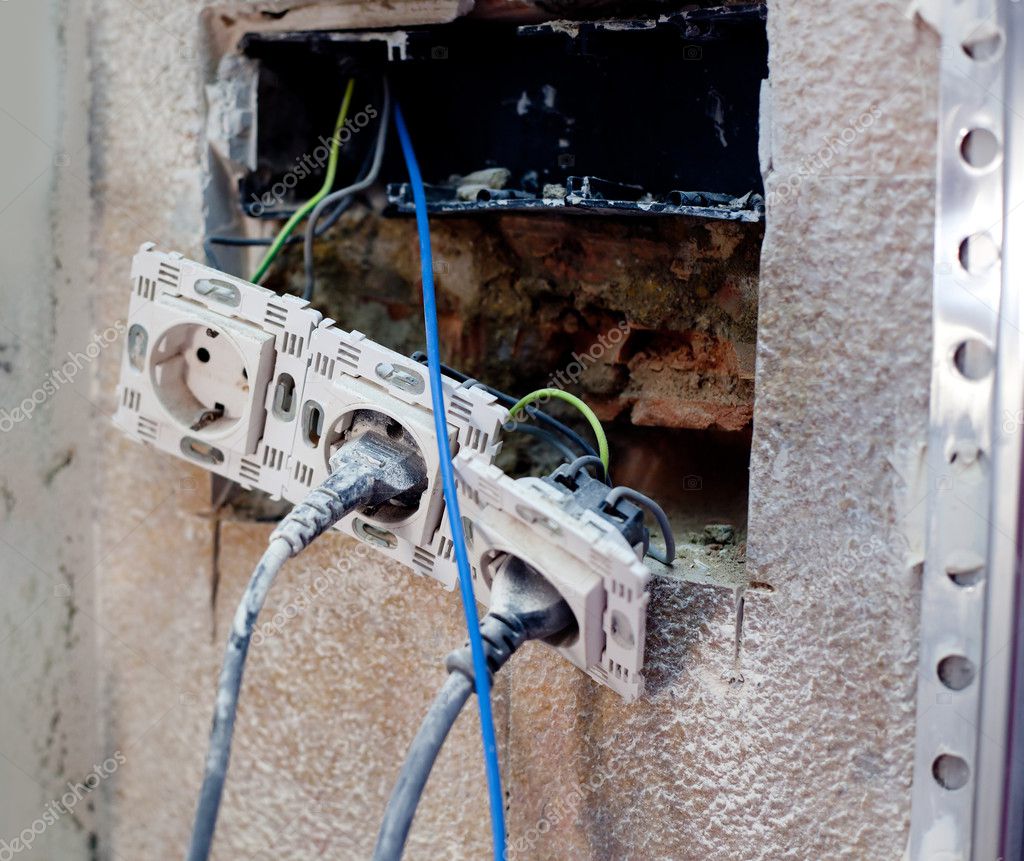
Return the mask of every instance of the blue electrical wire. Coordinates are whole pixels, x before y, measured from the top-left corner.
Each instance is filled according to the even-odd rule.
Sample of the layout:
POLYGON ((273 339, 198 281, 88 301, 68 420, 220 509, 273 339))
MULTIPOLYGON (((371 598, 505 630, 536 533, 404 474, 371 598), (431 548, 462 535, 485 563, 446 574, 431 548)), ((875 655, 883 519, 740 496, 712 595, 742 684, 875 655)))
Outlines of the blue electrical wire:
POLYGON ((482 737, 490 806, 495 861, 504 861, 505 853, 504 804, 490 696, 490 679, 479 631, 479 623, 463 526, 458 500, 447 425, 440 368, 439 339, 431 246, 425 192, 417 161, 401 110, 396 101, 393 109, 395 122, 413 193, 419 242, 423 288, 423 302, 428 364, 434 420, 438 446, 443 493, 447 508, 459 578, 461 597, 469 636, 482 737))

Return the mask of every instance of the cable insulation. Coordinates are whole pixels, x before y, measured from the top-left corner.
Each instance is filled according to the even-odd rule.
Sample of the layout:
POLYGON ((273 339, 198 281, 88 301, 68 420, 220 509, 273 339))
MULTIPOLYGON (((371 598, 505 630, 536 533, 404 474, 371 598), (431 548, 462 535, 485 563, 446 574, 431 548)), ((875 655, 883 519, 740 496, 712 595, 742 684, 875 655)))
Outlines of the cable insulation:
POLYGON ((250 279, 254 283, 258 283, 265 274, 298 223, 330 192, 335 180, 340 144, 340 132, 346 120, 355 83, 354 79, 349 79, 334 128, 324 184, 318 192, 301 206, 296 211, 281 229, 250 279))
POLYGON ((530 393, 523 397, 514 405, 510 408, 511 418, 520 422, 524 407, 544 397, 551 397, 565 401, 578 409, 588 421, 597 439, 598 445, 598 455, 603 465, 607 471, 609 459, 609 451, 607 439, 601 423, 588 405, 576 396, 557 388, 543 388, 530 393))
POLYGON ((462 673, 453 673, 448 676, 431 705, 410 747, 385 811, 373 857, 374 861, 389 861, 400 858, 420 799, 435 761, 455 721, 473 690, 473 684, 462 673))
POLYGON ((676 553, 675 538, 668 517, 660 505, 653 499, 632 488, 624 486, 620 486, 613 489, 605 499, 608 504, 614 506, 619 499, 627 499, 648 510, 655 518, 662 533, 665 545, 665 555, 658 555, 648 552, 649 555, 666 565, 672 566, 676 553))
POLYGON ((377 179, 381 168, 389 122, 390 108, 390 91, 386 77, 383 81, 383 104, 373 158, 370 168, 362 178, 347 187, 327 195, 318 202, 313 209, 306 227, 304 241, 304 268, 305 282, 303 298, 308 301, 312 300, 315 287, 315 277, 313 249, 317 223, 324 211, 337 201, 352 195, 372 185, 377 179))
POLYGON ((220 675, 203 781, 198 803, 191 841, 187 857, 188 861, 205 861, 209 855, 227 771, 238 701, 247 654, 256 620, 271 587, 282 566, 291 554, 291 545, 281 537, 272 541, 257 565, 235 613, 220 675))
POLYGON ((400 108, 396 101, 393 108, 395 123, 414 196, 421 263, 424 314, 432 404, 438 448, 443 491, 458 570, 460 589, 474 668, 474 681, 479 712, 489 798, 495 861, 504 861, 505 851, 504 803, 490 695, 490 680, 479 629, 479 621, 456 485, 445 410, 440 364, 439 340, 431 245, 424 186, 409 134, 400 108))

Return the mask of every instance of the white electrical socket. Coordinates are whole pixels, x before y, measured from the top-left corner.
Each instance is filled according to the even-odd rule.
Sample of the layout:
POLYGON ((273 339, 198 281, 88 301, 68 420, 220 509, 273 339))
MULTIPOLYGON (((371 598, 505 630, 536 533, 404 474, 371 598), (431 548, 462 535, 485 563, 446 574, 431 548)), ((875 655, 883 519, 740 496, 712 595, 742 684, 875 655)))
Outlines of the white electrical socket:
MULTIPOLYGON (((344 332, 298 297, 282 295, 146 244, 133 258, 129 326, 114 421, 126 434, 273 497, 300 503, 328 474, 328 459, 359 409, 385 414, 406 428, 416 441, 427 467, 428 484, 415 510, 385 506, 372 517, 355 511, 335 526, 419 572, 437 578, 450 590, 456 583, 450 565, 435 565, 435 557, 451 556, 451 545, 438 532, 444 508, 427 370, 421 365, 354 332, 344 332)), ((489 392, 445 378, 444 393, 453 448, 471 449, 490 462, 500 449, 500 429, 508 413, 489 392)))
MULTIPOLYGON (((518 557, 552 583, 569 605, 578 624, 575 633, 551 643, 566 659, 631 702, 641 694, 644 686, 643 667, 650 574, 639 554, 613 525, 591 510, 578 511, 569 493, 535 477, 511 478, 491 462, 471 451, 462 451, 454 458, 477 599, 488 606, 494 571, 510 556, 518 557)), ((441 531, 450 531, 446 519, 441 531)))
MULTIPOLYGON (((371 516, 353 511, 334 527, 372 545, 397 561, 454 589, 458 576, 442 493, 429 378, 424 366, 357 333, 341 330, 300 298, 276 293, 172 253, 160 252, 149 242, 133 258, 129 324, 114 422, 129 436, 270 496, 298 503, 328 475, 328 461, 359 410, 386 414, 412 434, 427 467, 428 485, 415 509, 384 506, 371 516)), ((561 491, 536 478, 511 479, 493 464, 509 412, 481 387, 443 378, 445 404, 458 474, 477 599, 488 606, 493 569, 509 554, 520 557, 552 582, 566 598, 576 618, 577 632, 550 644, 575 665, 631 701, 642 692, 648 571, 620 533, 595 513, 570 514, 561 491)))

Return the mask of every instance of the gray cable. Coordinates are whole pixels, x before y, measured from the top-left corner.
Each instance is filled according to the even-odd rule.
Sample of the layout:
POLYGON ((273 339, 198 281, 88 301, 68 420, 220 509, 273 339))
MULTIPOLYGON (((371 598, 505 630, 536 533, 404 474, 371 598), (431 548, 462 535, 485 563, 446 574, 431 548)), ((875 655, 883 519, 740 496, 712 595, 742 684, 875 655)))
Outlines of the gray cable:
MULTIPOLYGON (((399 861, 421 797, 434 762, 455 720, 474 689, 473 661, 469 646, 451 652, 445 662, 450 674, 433 702, 412 743, 386 808, 373 856, 373 861, 399 861)), ((557 590, 534 569, 515 557, 507 557, 496 573, 492 587, 490 612, 480 621, 480 632, 487 665, 492 676, 504 665, 520 646, 529 640, 553 636, 575 625, 575 617, 557 590)))
POLYGON ((423 489, 426 485, 425 467, 417 449, 411 448, 407 439, 393 440, 378 430, 372 418, 354 422, 347 440, 331 459, 331 474, 283 519, 271 535, 269 545, 251 577, 234 616, 219 679, 205 768, 187 861, 205 861, 209 856, 225 781, 244 666, 253 631, 268 592, 285 561, 299 552, 353 509, 375 506, 401 495, 423 489))
POLYGON ((312 301, 315 285, 313 250, 317 222, 324 211, 339 200, 364 189, 376 182, 382 162, 389 123, 390 111, 390 92, 386 77, 383 81, 383 108, 376 141, 374 158, 369 170, 364 177, 351 185, 329 194, 322 199, 313 210, 308 219, 305 232, 304 253, 305 286, 302 297, 308 301, 312 301))
POLYGON ((435 761, 457 717, 473 692, 473 683, 462 673, 450 673, 432 703, 412 743, 392 793, 374 852, 373 861, 384 859, 399 859, 415 814, 415 810, 435 761))
POLYGON ((598 456, 592 455, 585 455, 572 460, 569 467, 570 475, 574 477, 581 470, 589 466, 596 466, 600 470, 599 475, 606 481, 606 472, 604 464, 598 456))
POLYGON ((621 486, 613 489, 605 499, 608 504, 614 506, 619 499, 625 498, 647 509, 656 519, 663 536, 665 547, 665 556, 657 556, 653 553, 648 553, 654 558, 666 565, 672 565, 676 554, 675 539, 667 516, 659 504, 649 497, 632 488, 621 486))

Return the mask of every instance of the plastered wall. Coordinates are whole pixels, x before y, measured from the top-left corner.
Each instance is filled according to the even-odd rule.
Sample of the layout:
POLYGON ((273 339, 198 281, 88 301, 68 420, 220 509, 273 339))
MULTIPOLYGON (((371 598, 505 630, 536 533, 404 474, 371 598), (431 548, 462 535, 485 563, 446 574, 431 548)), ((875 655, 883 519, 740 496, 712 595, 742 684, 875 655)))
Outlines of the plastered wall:
MULTIPOLYGON (((649 628, 649 696, 628 707, 541 648, 524 650, 494 687, 507 798, 511 858, 740 859, 898 858, 906 837, 913 738, 916 619, 913 456, 926 424, 936 38, 892 3, 779 1, 770 5, 771 80, 764 97, 763 153, 769 211, 762 254, 748 562, 759 588, 747 594, 740 658, 735 653, 735 593, 663 579, 654 585, 649 628)), ((35 750, 46 742, 45 720, 55 711, 40 689, 62 698, 73 683, 93 693, 71 724, 58 722, 75 764, 24 757, 22 768, 47 779, 3 820, 10 832, 52 796, 51 786, 91 768, 90 758, 124 755, 93 795, 100 815, 45 857, 157 858, 178 855, 185 845, 202 767, 213 687, 232 608, 272 526, 211 512, 208 481, 200 471, 123 440, 108 426, 119 355, 105 349, 74 388, 96 405, 54 423, 81 472, 45 484, 45 447, 27 433, 16 448, 3 439, 4 471, 17 484, 18 505, 4 522, 5 540, 50 568, 93 573, 71 592, 72 639, 59 637, 59 609, 47 603, 52 628, 20 636, 17 627, 32 599, 9 605, 1 648, 29 677, 7 693, 23 718, 2 724, 5 761, 13 738, 35 750), (44 513, 56 505, 71 510, 61 530, 47 528, 44 513), (60 673, 34 662, 40 643, 50 643, 60 673)), ((366 858, 401 755, 442 676, 441 657, 461 636, 457 597, 373 559, 353 557, 354 543, 331 535, 287 567, 268 599, 266 618, 282 620, 251 653, 216 849, 217 858, 366 858)), ((81 8, 55 10, 62 34, 65 132, 87 144, 52 185, 57 249, 80 253, 44 261, 61 331, 78 337, 85 321, 98 332, 124 318, 129 256, 144 239, 198 256, 201 224, 202 89, 207 51, 199 2, 92 0, 81 8)), ((411 836, 409 858, 481 858, 489 850, 477 725, 467 711, 441 756, 411 836)), ((339 26, 441 19, 456 12, 456 3, 352 4, 330 7, 339 26)), ((22 389, 37 370, 23 335, 12 335, 22 389)), ((43 325, 51 314, 35 296, 10 306, 43 325)), ((305 8, 280 22, 301 27, 325 13, 305 8)), ((32 786, 18 773, 0 772, 5 786, 32 786)))

